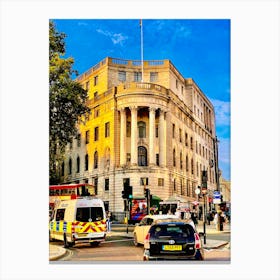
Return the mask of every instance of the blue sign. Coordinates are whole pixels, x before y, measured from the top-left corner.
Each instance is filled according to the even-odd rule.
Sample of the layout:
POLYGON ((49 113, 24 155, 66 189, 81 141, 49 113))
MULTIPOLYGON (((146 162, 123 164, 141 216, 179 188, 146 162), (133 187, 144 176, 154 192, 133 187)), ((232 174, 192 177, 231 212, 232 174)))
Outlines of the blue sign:
POLYGON ((220 199, 221 197, 221 195, 219 191, 214 191, 213 196, 214 199, 220 199))

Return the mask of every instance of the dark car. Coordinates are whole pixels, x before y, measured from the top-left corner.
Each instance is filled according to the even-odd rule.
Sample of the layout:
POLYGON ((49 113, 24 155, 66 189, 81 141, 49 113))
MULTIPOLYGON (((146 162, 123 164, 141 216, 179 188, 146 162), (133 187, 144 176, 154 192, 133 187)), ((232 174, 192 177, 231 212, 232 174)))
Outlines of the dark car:
POLYGON ((151 260, 159 260, 163 259, 168 260, 184 260, 189 259, 200 260, 204 260, 204 252, 202 247, 202 243, 199 235, 195 229, 191 224, 186 221, 180 220, 158 220, 153 223, 144 241, 144 254, 143 259, 144 261, 151 260))

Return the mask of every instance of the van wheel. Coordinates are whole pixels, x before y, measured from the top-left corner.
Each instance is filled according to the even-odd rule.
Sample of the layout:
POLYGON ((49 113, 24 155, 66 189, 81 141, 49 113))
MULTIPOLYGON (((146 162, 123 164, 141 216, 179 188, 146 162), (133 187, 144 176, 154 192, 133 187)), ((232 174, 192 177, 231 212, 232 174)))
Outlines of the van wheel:
POLYGON ((139 244, 138 242, 136 233, 134 233, 134 237, 133 241, 135 246, 137 247, 139 244))
POLYGON ((49 230, 49 242, 53 242, 54 240, 51 236, 51 232, 49 230))
POLYGON ((66 234, 64 234, 64 241, 63 239, 64 243, 64 248, 69 248, 70 246, 70 244, 67 240, 66 234))
POLYGON ((99 242, 90 242, 90 246, 92 247, 96 247, 101 243, 99 242))

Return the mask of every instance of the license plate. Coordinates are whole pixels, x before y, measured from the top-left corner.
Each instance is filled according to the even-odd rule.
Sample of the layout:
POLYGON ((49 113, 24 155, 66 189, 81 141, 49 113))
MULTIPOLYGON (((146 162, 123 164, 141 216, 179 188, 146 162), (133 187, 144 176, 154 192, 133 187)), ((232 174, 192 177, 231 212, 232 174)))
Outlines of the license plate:
POLYGON ((182 249, 182 245, 163 245, 162 248, 163 250, 170 251, 181 251, 182 249))

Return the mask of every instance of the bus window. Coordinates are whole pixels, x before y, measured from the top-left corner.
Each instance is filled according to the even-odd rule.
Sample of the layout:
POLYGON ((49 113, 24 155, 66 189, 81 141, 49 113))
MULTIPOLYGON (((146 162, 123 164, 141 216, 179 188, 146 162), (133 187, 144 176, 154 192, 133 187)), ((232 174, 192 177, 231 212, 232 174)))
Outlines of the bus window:
POLYGON ((87 191, 89 194, 89 195, 93 196, 94 194, 94 190, 93 186, 87 186, 87 191))

